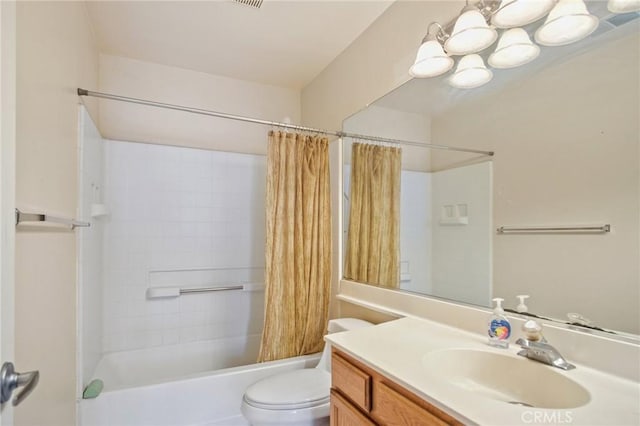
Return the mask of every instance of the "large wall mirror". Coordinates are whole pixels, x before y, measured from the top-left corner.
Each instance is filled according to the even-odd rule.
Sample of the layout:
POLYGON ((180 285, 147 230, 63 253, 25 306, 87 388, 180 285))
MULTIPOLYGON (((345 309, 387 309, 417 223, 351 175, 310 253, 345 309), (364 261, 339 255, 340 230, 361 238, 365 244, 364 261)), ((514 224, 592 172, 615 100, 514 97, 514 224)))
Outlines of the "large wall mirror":
POLYGON ((345 121, 344 131, 495 152, 493 157, 405 145, 380 146, 381 150, 401 155, 399 160, 378 152, 381 171, 400 166, 399 182, 384 190, 375 182, 376 193, 386 197, 399 190, 398 212, 393 204, 363 215, 361 202, 353 199, 363 187, 362 176, 354 174, 363 161, 352 157, 366 143, 346 138, 344 146, 344 209, 345 279, 414 292, 487 307, 492 297, 503 297, 507 308, 515 309, 518 295, 529 295, 527 302, 530 314, 566 322, 578 320, 595 327, 625 335, 640 335, 640 24, 639 13, 603 17, 596 32, 583 41, 563 47, 543 48, 537 60, 514 70, 494 70, 494 80, 482 87, 469 90, 453 89, 447 85, 447 76, 409 81, 345 121), (400 252, 388 265, 373 252, 355 252, 353 247, 363 243, 354 239, 398 232, 400 252), (610 232, 546 232, 498 233, 498 227, 578 226, 611 224, 610 232), (399 214, 399 229, 366 230, 367 220, 379 221, 388 214, 399 214), (357 276, 362 257, 377 262, 374 271, 391 269, 391 278, 382 274, 357 276))

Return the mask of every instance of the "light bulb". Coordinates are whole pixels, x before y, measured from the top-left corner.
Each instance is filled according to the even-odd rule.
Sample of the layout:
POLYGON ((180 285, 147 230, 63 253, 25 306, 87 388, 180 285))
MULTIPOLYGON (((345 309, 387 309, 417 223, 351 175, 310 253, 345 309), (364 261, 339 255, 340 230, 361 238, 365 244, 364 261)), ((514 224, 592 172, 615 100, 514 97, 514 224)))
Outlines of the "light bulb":
POLYGON ((589 13, 583 0, 559 0, 557 4, 550 12, 543 26, 538 29, 535 34, 535 39, 537 43, 547 46, 559 46, 569 44, 580 40, 591 34, 597 27, 599 22, 597 18, 589 13))
POLYGON ((609 0, 607 6, 608 10, 613 13, 627 13, 636 11, 640 11, 640 0, 609 0))
POLYGON ((536 58, 540 52, 540 48, 531 41, 527 33, 521 28, 513 28, 504 32, 499 40, 495 52, 489 57, 488 62, 493 68, 511 68, 526 64, 536 58))
POLYGON ((488 25, 484 17, 477 8, 472 8, 463 12, 456 21, 452 34, 446 41, 444 46, 446 51, 450 54, 457 55, 464 55, 481 51, 490 46, 497 38, 497 34, 496 30, 488 25))
POLYGON ((414 77, 421 78, 438 76, 450 70, 454 64, 454 60, 445 53, 440 43, 435 40, 427 40, 419 48, 415 62, 409 72, 414 77))
POLYGON ((455 72, 449 79, 449 84, 454 87, 467 89, 474 88, 484 85, 492 79, 493 73, 488 69, 486 67, 481 57, 476 54, 471 54, 461 58, 455 72))
POLYGON ((525 26, 542 18, 553 8, 556 0, 502 0, 498 8, 494 13, 491 20, 492 24, 498 28, 509 28, 525 26))

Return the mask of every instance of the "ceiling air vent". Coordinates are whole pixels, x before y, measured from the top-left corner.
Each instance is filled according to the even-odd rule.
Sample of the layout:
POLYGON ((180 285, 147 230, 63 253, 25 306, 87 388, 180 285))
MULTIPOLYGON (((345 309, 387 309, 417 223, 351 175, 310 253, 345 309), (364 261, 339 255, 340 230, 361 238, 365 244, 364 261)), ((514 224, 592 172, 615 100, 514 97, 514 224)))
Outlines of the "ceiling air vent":
POLYGON ((256 9, 260 8, 263 2, 263 0, 233 0, 237 3, 245 5, 256 9))

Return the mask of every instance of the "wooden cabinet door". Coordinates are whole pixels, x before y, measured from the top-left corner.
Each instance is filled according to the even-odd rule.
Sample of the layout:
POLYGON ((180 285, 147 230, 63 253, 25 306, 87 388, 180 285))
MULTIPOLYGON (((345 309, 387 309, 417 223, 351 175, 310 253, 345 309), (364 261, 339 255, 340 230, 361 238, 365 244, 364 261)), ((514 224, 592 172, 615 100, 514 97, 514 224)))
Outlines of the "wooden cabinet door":
POLYGON ((332 358, 331 416, 330 422, 331 426, 366 426, 370 425, 391 426, 444 426, 448 425, 463 426, 463 424, 451 416, 395 382, 386 378, 369 367, 334 348, 332 358))
POLYGON ((355 407, 353 406, 337 392, 332 389, 331 392, 331 403, 330 426, 375 426, 377 425, 370 420, 355 407))
POLYGON ((381 424, 389 426, 446 426, 448 423, 418 405, 382 382, 376 382, 374 390, 374 399, 372 415, 381 424))

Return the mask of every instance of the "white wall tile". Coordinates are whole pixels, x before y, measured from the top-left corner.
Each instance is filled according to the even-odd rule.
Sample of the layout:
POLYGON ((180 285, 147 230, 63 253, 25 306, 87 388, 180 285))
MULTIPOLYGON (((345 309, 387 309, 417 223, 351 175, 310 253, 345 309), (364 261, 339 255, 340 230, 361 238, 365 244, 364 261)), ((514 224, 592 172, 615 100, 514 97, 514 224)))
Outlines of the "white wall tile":
POLYGON ((432 222, 431 205, 432 182, 431 173, 409 171, 403 170, 401 177, 401 216, 400 225, 401 259, 402 268, 407 270, 401 276, 400 288, 421 293, 432 293, 432 237, 431 226, 432 222))
POLYGON ((103 219, 90 218, 91 204, 95 202, 101 202, 104 195, 104 175, 103 171, 104 147, 101 136, 84 107, 80 107, 80 127, 79 166, 80 170, 79 189, 80 198, 78 215, 85 220, 91 220, 91 227, 78 229, 79 320, 81 369, 79 373, 81 385, 86 384, 91 377, 102 355, 103 347, 103 315, 102 311, 103 263, 103 244, 104 224, 103 219))
POLYGON ((104 252, 104 351, 117 351, 206 340, 226 336, 242 335, 262 329, 263 292, 216 293, 189 295, 167 300, 146 300, 145 291, 148 286, 198 287, 261 280, 264 261, 264 205, 266 162, 265 156, 240 154, 105 140, 105 197, 112 212, 105 231, 104 252), (185 268, 204 268, 198 271, 157 272, 185 268), (229 270, 211 268, 240 268, 229 270), (245 268, 258 267, 256 271, 245 268))

